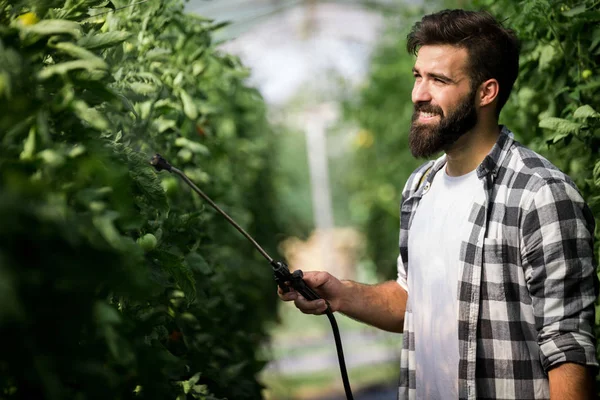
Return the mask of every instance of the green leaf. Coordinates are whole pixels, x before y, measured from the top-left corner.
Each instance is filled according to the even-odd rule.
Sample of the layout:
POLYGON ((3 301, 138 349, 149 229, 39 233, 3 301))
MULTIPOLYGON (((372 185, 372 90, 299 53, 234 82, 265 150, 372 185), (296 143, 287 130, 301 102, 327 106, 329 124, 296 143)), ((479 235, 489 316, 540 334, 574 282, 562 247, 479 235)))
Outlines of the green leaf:
POLYGON ((567 11, 563 12, 563 15, 567 17, 572 17, 582 13, 586 11, 586 6, 585 4, 581 4, 579 5, 574 7, 567 11))
POLYGON ((97 301, 94 308, 94 314, 97 322, 102 325, 107 324, 119 324, 121 321, 121 316, 117 310, 112 306, 102 301, 97 301))
POLYGON ((128 84, 130 87, 135 93, 139 94, 146 95, 156 92, 158 88, 155 86, 147 83, 141 82, 132 82, 128 84))
POLYGON ((239 376, 244 368, 247 366, 247 361, 243 361, 229 366, 224 369, 223 372, 226 377, 233 380, 239 376))
POLYGON ((201 255, 196 252, 190 252, 186 257, 186 261, 192 270, 201 273, 205 275, 211 275, 214 271, 205 259, 201 255))
POLYGON ((196 373, 196 374, 186 381, 182 381, 181 383, 185 394, 188 394, 199 380, 201 374, 200 373, 196 373))
POLYGON ((25 26, 19 25, 21 31, 25 33, 31 33, 43 36, 67 34, 79 39, 82 35, 82 27, 76 22, 60 19, 44 19, 35 24, 25 26))
POLYGON ((184 90, 180 90, 180 95, 183 105, 183 109, 186 116, 192 120, 196 120, 198 116, 198 110, 193 100, 188 93, 184 90))
POLYGON ((205 155, 211 154, 209 150, 205 145, 195 142, 184 137, 178 137, 175 141, 175 146, 186 148, 192 152, 205 155))
POLYGON ((118 331, 111 325, 106 325, 104 331, 105 337, 107 345, 111 354, 117 362, 124 364, 129 364, 135 360, 135 355, 132 350, 130 345, 126 339, 118 333, 118 331))
POLYGON ((86 151, 85 145, 77 144, 69 151, 68 156, 71 158, 75 158, 79 156, 84 154, 86 151))
POLYGON ((157 175, 151 167, 147 158, 129 147, 119 143, 114 143, 112 147, 119 158, 127 164, 129 170, 129 174, 135 182, 135 186, 137 190, 141 195, 136 197, 136 203, 144 210, 149 210, 156 215, 157 212, 166 213, 169 209, 169 207, 166 195, 161 185, 161 182, 157 175))
POLYGON ((35 138, 36 136, 34 127, 32 126, 27 137, 24 142, 23 149, 20 155, 20 160, 28 160, 32 159, 35 152, 35 145, 36 143, 35 138))
POLYGON ((110 213, 106 213, 102 215, 95 216, 92 220, 93 224, 100 233, 109 244, 114 248, 119 250, 123 249, 122 240, 123 238, 119 232, 114 225, 114 221, 118 215, 114 212, 110 213))
POLYGON ((123 31, 112 31, 114 32, 98 33, 83 37, 77 42, 79 46, 89 49, 93 49, 97 50, 112 47, 125 41, 133 35, 131 33, 123 31))
POLYGON ((540 70, 546 69, 550 64, 558 53, 554 46, 550 44, 545 45, 541 46, 540 53, 539 62, 539 66, 540 70))
POLYGON ((185 295, 186 299, 191 302, 196 298, 196 282, 192 272, 185 262, 184 258, 169 252, 162 251, 155 255, 155 258, 159 264, 162 270, 170 275, 185 295))
POLYGON ((578 109, 574 112, 573 117, 576 119, 580 119, 584 120, 590 118, 600 118, 600 113, 596 112, 590 105, 584 105, 577 108, 578 109))
POLYGON ((163 56, 168 56, 172 54, 172 50, 171 49, 163 48, 153 48, 147 52, 145 56, 147 60, 154 59, 166 59, 168 58, 163 56))
POLYGON ((76 115, 82 120, 88 123, 92 127, 100 131, 104 131, 108 129, 109 125, 108 121, 103 114, 94 108, 89 107, 84 101, 80 100, 74 100, 73 103, 73 110, 76 115))
POLYGON ((114 147, 123 156, 125 156, 128 164, 130 176, 134 179, 137 188, 143 195, 143 206, 150 207, 157 212, 166 213, 169 209, 169 207, 166 195, 162 187, 161 182, 157 175, 149 164, 149 160, 144 156, 130 148, 119 144, 114 147))
POLYGON ((582 124, 573 122, 562 118, 549 117, 549 118, 542 119, 539 123, 539 127, 547 129, 553 130, 560 134, 574 134, 578 133, 582 126, 582 124))
POLYGON ((53 45, 56 49, 75 58, 86 60, 91 60, 97 65, 96 69, 108 69, 108 66, 104 60, 88 50, 84 48, 74 44, 70 42, 60 42, 53 45))
POLYGON ((592 36, 593 40, 588 49, 589 52, 592 52, 600 42, 600 27, 596 27, 593 32, 592 36))
POLYGON ((153 123, 157 129, 158 133, 162 133, 170 129, 175 129, 178 123, 174 120, 168 119, 161 117, 157 117, 153 122, 153 123))
POLYGON ((58 167, 64 164, 65 158, 60 152, 50 149, 45 149, 38 153, 37 154, 37 158, 41 159, 47 165, 51 167, 58 167))
POLYGON ((600 161, 598 161, 595 165, 593 170, 593 174, 595 182, 595 184, 600 186, 600 161))
POLYGON ((90 72, 96 72, 99 70, 104 70, 108 67, 104 61, 100 62, 93 60, 75 60, 52 65, 42 69, 37 75, 38 79, 43 81, 55 75, 63 75, 70 71, 77 70, 86 70, 90 72))

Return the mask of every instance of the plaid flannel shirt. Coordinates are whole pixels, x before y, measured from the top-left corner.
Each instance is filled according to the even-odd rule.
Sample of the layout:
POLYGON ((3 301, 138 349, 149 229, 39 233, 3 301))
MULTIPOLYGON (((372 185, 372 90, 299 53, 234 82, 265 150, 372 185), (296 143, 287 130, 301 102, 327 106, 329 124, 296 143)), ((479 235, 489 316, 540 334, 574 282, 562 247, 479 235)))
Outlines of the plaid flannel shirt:
MULTIPOLYGON (((511 132, 503 126, 498 141, 476 171, 484 189, 485 197, 483 204, 474 203, 469 220, 473 227, 469 240, 462 243, 458 284, 459 399, 549 399, 548 369, 561 363, 570 362, 597 367, 594 332, 594 305, 598 292, 598 282, 593 254, 594 218, 571 179, 544 158, 515 141, 511 132)), ((408 263, 408 237, 412 220, 420 200, 427 192, 435 175, 445 164, 445 156, 420 166, 409 178, 403 191, 401 209, 400 254, 398 261, 399 279, 405 279, 410 271, 408 263)), ((412 306, 409 293, 405 317, 399 389, 399 399, 416 399, 415 366, 412 306)))

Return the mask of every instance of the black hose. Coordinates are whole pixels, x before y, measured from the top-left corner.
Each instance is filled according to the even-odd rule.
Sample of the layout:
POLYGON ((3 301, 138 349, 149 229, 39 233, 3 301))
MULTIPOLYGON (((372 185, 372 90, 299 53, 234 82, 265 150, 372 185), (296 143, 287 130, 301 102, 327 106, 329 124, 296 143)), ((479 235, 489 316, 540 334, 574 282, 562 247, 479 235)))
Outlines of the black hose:
POLYGON ((340 369, 341 374, 345 392, 347 400, 353 400, 352 392, 350 386, 343 350, 342 344, 338 326, 335 318, 333 314, 328 307, 326 314, 331 324, 334 336, 340 369))
MULTIPOLYGON (((302 280, 302 271, 298 270, 291 274, 286 264, 279 261, 274 261, 260 245, 240 226, 205 194, 182 172, 168 163, 162 156, 156 154, 150 162, 157 171, 166 170, 179 176, 192 189, 205 200, 229 222, 247 239, 251 242, 254 246, 267 260, 274 268, 275 277, 283 291, 287 289, 283 282, 292 281, 292 287, 301 293, 307 300, 315 300, 321 298, 302 280)), ((340 369, 347 400, 353 400, 353 396, 351 390, 345 362, 339 329, 335 318, 328 304, 326 314, 331 324, 334 336, 340 369)))

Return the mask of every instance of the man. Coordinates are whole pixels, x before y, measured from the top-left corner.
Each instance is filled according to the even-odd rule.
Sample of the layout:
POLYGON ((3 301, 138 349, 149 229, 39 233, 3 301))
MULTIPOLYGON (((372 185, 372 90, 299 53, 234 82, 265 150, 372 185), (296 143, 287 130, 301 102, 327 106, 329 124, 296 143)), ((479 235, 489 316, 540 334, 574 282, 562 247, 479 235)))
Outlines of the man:
MULTIPOLYGON (((594 219, 572 181, 544 158, 516 142, 508 128, 498 125, 498 116, 509 95, 518 72, 519 45, 515 35, 485 12, 447 11, 425 16, 408 35, 408 50, 417 55, 413 71, 415 79, 413 92, 414 114, 409 139, 411 151, 416 157, 429 157, 443 150, 445 155, 420 167, 410 176, 403 191, 397 280, 371 286, 340 280, 324 272, 305 272, 305 282, 330 303, 331 311, 339 311, 351 317, 388 331, 404 332, 399 393, 400 399, 575 399, 594 398, 594 373, 598 365, 595 355, 594 306, 598 288, 592 247, 594 219)), ((279 293, 282 300, 293 301, 303 313, 321 314, 328 308, 324 300, 308 301, 295 292, 279 293)))

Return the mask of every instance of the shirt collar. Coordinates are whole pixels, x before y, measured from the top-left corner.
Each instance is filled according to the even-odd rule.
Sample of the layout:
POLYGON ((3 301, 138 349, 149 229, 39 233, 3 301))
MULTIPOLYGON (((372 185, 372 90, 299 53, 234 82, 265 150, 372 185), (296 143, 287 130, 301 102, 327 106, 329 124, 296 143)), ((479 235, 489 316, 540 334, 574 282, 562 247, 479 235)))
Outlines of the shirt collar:
MULTIPOLYGON (((491 175, 493 180, 498 175, 498 171, 502 164, 510 148, 514 141, 514 134, 507 128, 503 125, 500 125, 501 129, 497 141, 482 162, 476 169, 478 178, 482 179, 488 175, 491 175)), ((446 165, 446 154, 442 154, 439 158, 435 160, 427 170, 431 170, 426 179, 426 183, 419 188, 415 194, 418 197, 427 192, 435 175, 446 165)))
POLYGON ((491 174, 494 179, 497 175, 499 170, 510 148, 514 141, 514 135, 509 129, 502 125, 501 130, 496 143, 492 148, 490 152, 484 159, 477 169, 477 175, 479 179, 491 174))

